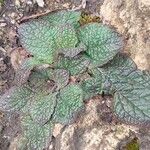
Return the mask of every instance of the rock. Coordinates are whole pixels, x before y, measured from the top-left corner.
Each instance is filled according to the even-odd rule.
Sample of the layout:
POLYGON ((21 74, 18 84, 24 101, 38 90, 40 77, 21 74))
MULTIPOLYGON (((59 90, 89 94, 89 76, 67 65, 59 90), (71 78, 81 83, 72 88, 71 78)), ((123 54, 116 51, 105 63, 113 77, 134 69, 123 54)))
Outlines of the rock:
POLYGON ((125 138, 130 136, 131 132, 137 132, 138 128, 127 125, 121 124, 117 124, 114 122, 107 119, 103 120, 104 116, 106 118, 111 116, 109 115, 113 113, 111 111, 104 102, 106 101, 110 101, 109 97, 104 101, 101 96, 100 98, 91 100, 89 102, 87 105, 86 110, 78 119, 77 122, 64 128, 64 129, 61 134, 56 137, 56 141, 55 148, 57 150, 116 150, 117 145, 119 144, 121 140, 125 138))
POLYGON ((5 71, 7 67, 3 60, 3 58, 0 58, 0 72, 4 72, 5 71))
POLYGON ((150 17, 149 18, 150 10, 150 1, 148 0, 138 0, 140 1, 134 0, 105 0, 100 10, 100 16, 104 19, 104 23, 108 23, 115 27, 121 33, 126 37, 126 44, 125 48, 131 55, 137 65, 138 65, 139 69, 145 70, 146 69, 150 69, 150 49, 149 51, 150 45, 150 17))
POLYGON ((140 149, 143 150, 149 150, 150 148, 150 131, 147 127, 147 129, 145 128, 141 128, 139 131, 138 135, 137 133, 140 143, 140 149))
POLYGON ((42 0, 36 0, 37 4, 41 7, 44 7, 44 1, 42 0))

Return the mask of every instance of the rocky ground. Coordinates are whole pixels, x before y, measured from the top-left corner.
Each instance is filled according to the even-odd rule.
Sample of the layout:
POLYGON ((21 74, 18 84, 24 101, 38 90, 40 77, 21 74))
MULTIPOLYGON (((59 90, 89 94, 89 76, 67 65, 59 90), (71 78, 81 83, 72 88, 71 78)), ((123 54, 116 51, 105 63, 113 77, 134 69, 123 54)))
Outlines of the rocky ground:
MULTIPOLYGON (((12 84, 16 68, 17 68, 21 59, 26 56, 19 46, 18 37, 16 31, 19 22, 24 18, 59 9, 84 9, 84 11, 88 12, 100 17, 103 23, 111 25, 116 28, 116 30, 124 36, 126 41, 125 52, 131 56, 137 64, 139 68, 143 70, 147 69, 150 70, 150 1, 148 0, 44 0, 0 0, 0 94, 3 94, 12 84)), ((73 124, 65 127, 60 124, 57 124, 53 133, 54 137, 49 149, 50 150, 126 150, 150 150, 150 129, 141 128, 121 123, 114 119, 113 114, 111 111, 110 106, 112 99, 108 97, 100 97, 89 102, 86 106, 86 112, 80 116, 77 121, 73 124)), ((14 114, 5 115, 0 111, 0 150, 15 150, 20 131, 17 123, 18 116, 14 114)))

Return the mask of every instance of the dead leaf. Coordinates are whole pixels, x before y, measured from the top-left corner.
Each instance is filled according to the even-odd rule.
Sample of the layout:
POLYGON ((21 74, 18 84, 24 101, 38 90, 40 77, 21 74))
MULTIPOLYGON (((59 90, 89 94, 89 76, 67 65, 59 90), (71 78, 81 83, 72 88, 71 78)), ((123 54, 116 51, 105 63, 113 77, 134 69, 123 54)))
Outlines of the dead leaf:
POLYGON ((22 61, 30 55, 22 48, 20 47, 15 49, 11 52, 10 56, 11 60, 10 58, 11 62, 11 63, 14 69, 17 70, 19 67, 22 61))

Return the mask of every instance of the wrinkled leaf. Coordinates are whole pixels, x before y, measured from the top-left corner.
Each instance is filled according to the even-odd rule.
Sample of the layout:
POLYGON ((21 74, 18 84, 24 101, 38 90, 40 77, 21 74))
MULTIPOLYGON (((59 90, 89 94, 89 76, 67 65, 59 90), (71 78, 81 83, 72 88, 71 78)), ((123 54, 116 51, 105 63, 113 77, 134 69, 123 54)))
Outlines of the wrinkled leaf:
POLYGON ((28 150, 27 146, 28 140, 25 138, 21 136, 19 139, 20 140, 16 142, 18 142, 17 147, 18 150, 28 150))
POLYGON ((49 122, 46 124, 42 126, 41 126, 38 124, 34 122, 33 121, 30 116, 27 116, 22 119, 22 123, 24 134, 24 136, 28 141, 27 145, 28 149, 43 150, 41 149, 46 148, 48 147, 51 140, 53 124, 50 122, 49 122))
POLYGON ((75 48, 78 43, 78 39, 76 33, 76 32, 73 26, 69 24, 64 24, 57 26, 51 26, 47 21, 41 20, 35 20, 22 24, 18 30, 21 42, 24 48, 38 59, 43 61, 43 62, 51 64, 57 56, 58 53, 63 51, 69 53, 68 51, 72 50, 72 48, 75 48), (34 31, 34 33, 31 32, 34 31))
POLYGON ((101 86, 102 83, 101 78, 91 78, 89 79, 88 79, 82 82, 82 88, 84 92, 84 100, 88 100, 94 96, 98 95, 96 94, 101 94, 102 91, 101 86))
POLYGON ((57 28, 58 32, 57 33, 54 37, 55 42, 56 46, 56 48, 62 51, 66 49, 70 50, 70 49, 75 47, 76 46, 78 42, 78 38, 77 37, 76 32, 73 26, 69 24, 65 24, 58 26, 58 30, 57 28))
POLYGON ((51 94, 44 96, 42 95, 41 97, 39 96, 35 98, 33 103, 31 105, 30 114, 33 120, 39 124, 45 124, 50 118, 54 111, 54 110, 56 103, 56 93, 51 93, 51 94))
POLYGON ((43 17, 41 18, 47 21, 51 24, 55 26, 55 25, 70 24, 75 26, 73 27, 78 27, 79 25, 78 21, 80 20, 81 12, 70 11, 62 10, 63 11, 54 12, 50 13, 43 17))
POLYGON ((40 60, 44 60, 45 62, 46 63, 50 63, 50 65, 53 61, 56 50, 54 41, 54 37, 57 33, 57 27, 50 26, 50 24, 46 21, 42 20, 38 19, 40 20, 34 20, 21 24, 18 30, 20 40, 23 47, 35 57, 40 60))
POLYGON ((145 124, 150 123, 150 76, 138 70, 133 72, 132 73, 125 77, 127 82, 126 86, 129 86, 126 88, 127 87, 118 88, 120 89, 116 91, 114 95, 114 110, 119 117, 120 118, 128 122, 130 122, 135 124, 142 123, 140 124, 145 124))
POLYGON ((100 71, 102 75, 105 76, 105 80, 107 80, 112 87, 110 87, 110 93, 113 94, 116 89, 118 90, 122 89, 126 89, 126 90, 131 88, 126 79, 126 78, 129 74, 137 69, 137 67, 133 60, 127 56, 122 54, 119 54, 115 56, 114 59, 107 64, 103 66, 104 67, 98 69, 99 73, 100 71))
POLYGON ((136 66, 132 59, 124 55, 117 55, 110 63, 101 68, 100 69, 106 77, 111 83, 111 91, 112 95, 114 92, 114 112, 116 112, 117 116, 123 120, 136 124, 138 123, 143 124, 150 122, 150 77, 149 73, 144 73, 141 71, 136 69, 136 66))
POLYGON ((32 57, 31 58, 25 59, 22 63, 19 68, 16 72, 14 82, 16 85, 19 85, 23 84, 27 81, 32 69, 37 66, 43 64, 43 62, 36 59, 37 58, 32 57))
POLYGON ((76 75, 82 73, 87 70, 87 68, 90 63, 90 62, 86 57, 82 56, 77 56, 79 57, 73 58, 60 57, 57 64, 56 63, 56 68, 63 69, 65 69, 69 71, 71 75, 76 75))
POLYGON ((27 101, 33 97, 33 93, 32 93, 31 89, 30 89, 26 86, 24 85, 19 87, 15 86, 11 87, 5 94, 0 97, 0 109, 4 111, 18 111, 20 110, 26 105, 27 101))
POLYGON ((122 75, 122 76, 130 74, 131 72, 137 69, 137 67, 133 60, 131 58, 124 54, 117 54, 112 61, 111 61, 107 64, 102 67, 103 70, 109 74, 118 75, 122 75))
POLYGON ((52 90, 54 86, 53 81, 52 83, 51 79, 53 72, 53 70, 49 68, 45 68, 47 69, 43 69, 32 71, 31 75, 29 76, 28 83, 30 87, 35 93, 39 94, 40 91, 43 95, 44 93, 47 94, 52 91, 52 90))
POLYGON ((78 31, 79 39, 79 40, 83 42, 87 47, 87 51, 86 52, 88 55, 92 60, 94 65, 99 66, 103 66, 101 65, 105 64, 115 56, 123 47, 123 41, 119 34, 110 28, 105 25, 104 25, 97 23, 90 23, 80 28, 79 33, 78 31))
POLYGON ((63 53, 65 57, 71 57, 72 58, 76 56, 80 53, 84 51, 86 51, 86 46, 82 43, 80 43, 77 47, 68 49, 69 48, 62 50, 62 54, 63 53))
POLYGON ((70 85, 69 85, 64 88, 60 91, 60 94, 58 98, 57 103, 55 110, 54 116, 53 117, 55 118, 53 118, 55 122, 61 123, 63 124, 67 124, 73 121, 76 116, 75 116, 78 111, 82 108, 83 108, 83 92, 81 88, 77 85, 72 84, 70 85))
POLYGON ((67 70, 61 69, 58 69, 54 70, 52 77, 52 80, 54 80, 57 86, 57 90, 58 90, 64 87, 68 84, 69 80, 69 72, 67 70))

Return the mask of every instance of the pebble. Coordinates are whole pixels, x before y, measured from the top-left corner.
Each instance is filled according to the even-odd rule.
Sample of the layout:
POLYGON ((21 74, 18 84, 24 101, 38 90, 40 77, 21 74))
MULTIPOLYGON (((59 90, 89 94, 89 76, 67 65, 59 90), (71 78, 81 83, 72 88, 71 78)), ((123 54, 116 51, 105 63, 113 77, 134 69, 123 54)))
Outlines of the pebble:
POLYGON ((42 0, 36 0, 36 1, 38 5, 38 6, 43 7, 44 7, 44 1, 42 0))
POLYGON ((0 23, 0 26, 3 27, 7 25, 6 23, 0 23))

